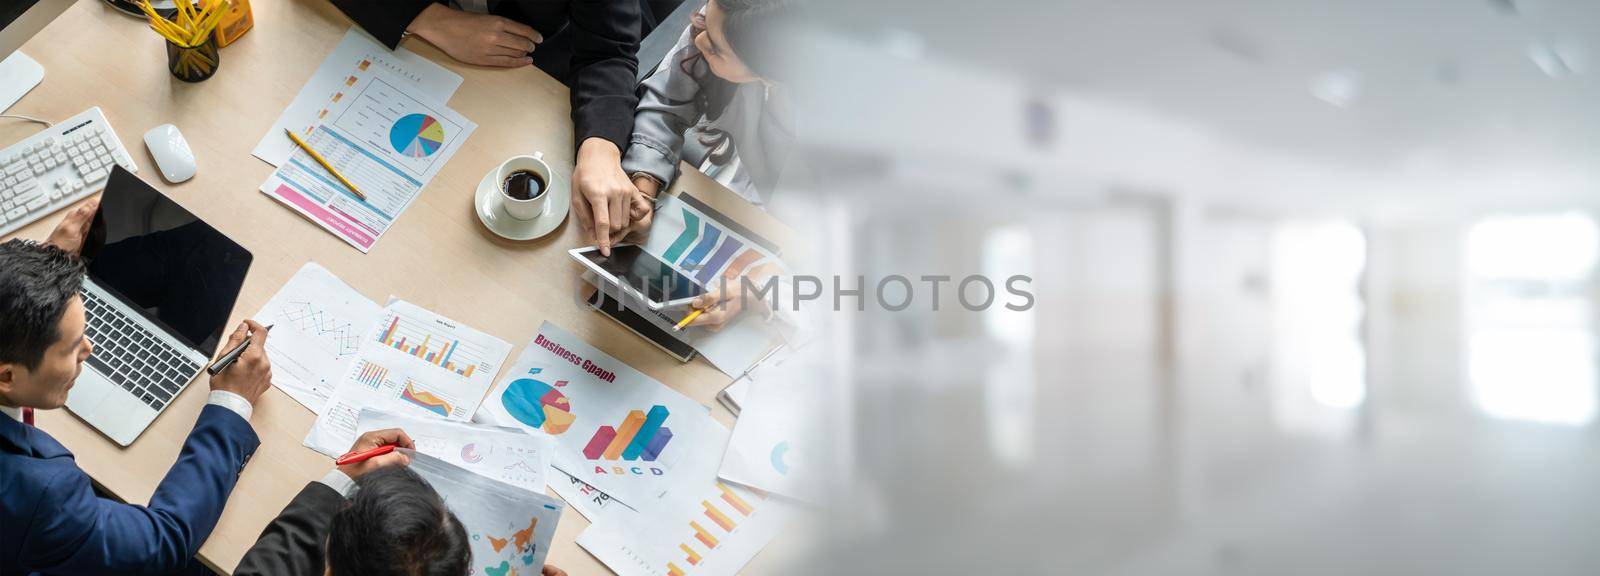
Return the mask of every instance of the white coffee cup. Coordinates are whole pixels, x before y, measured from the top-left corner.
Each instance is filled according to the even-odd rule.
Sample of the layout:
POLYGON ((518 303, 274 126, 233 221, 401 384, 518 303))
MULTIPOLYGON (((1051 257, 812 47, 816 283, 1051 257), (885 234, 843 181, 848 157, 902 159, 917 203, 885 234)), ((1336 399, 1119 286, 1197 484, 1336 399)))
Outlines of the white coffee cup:
POLYGON ((556 176, 546 162, 542 160, 543 152, 535 152, 532 156, 524 155, 514 156, 506 160, 497 168, 494 184, 499 190, 497 196, 505 212, 513 218, 521 220, 533 220, 544 214, 550 195, 549 191, 556 185, 556 176), (545 183, 531 198, 522 199, 511 196, 506 187, 507 179, 516 171, 528 171, 536 174, 545 183))

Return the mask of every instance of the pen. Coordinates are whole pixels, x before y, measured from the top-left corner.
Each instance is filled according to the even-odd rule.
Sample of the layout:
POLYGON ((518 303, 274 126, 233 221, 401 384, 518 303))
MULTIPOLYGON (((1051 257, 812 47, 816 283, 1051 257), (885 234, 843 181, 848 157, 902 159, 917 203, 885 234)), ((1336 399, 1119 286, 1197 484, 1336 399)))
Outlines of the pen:
MULTIPOLYGON (((251 343, 251 338, 248 336, 236 346, 228 351, 207 369, 208 374, 214 376, 232 365, 251 343)), ((272 329, 272 325, 267 325, 262 332, 267 332, 272 329)))
POLYGON ((336 459, 336 466, 343 466, 362 462, 375 457, 391 453, 397 446, 393 444, 387 444, 374 448, 361 451, 353 451, 343 455, 336 459))
POLYGON ((317 152, 313 149, 290 130, 286 128, 285 133, 295 144, 303 150, 320 165, 336 178, 355 195, 362 200, 366 200, 366 196, 352 183, 348 180, 339 172, 317 152))
POLYGON ((704 313, 704 309, 695 309, 680 321, 674 328, 675 331, 680 331, 695 319, 704 313))

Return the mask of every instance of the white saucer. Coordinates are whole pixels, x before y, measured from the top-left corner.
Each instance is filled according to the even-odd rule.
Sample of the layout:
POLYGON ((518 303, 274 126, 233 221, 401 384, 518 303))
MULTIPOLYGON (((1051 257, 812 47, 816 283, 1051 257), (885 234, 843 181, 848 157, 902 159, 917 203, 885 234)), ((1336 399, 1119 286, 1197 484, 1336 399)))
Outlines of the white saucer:
POLYGON ((547 192, 549 196, 544 212, 539 217, 529 220, 516 219, 507 214, 498 201, 499 190, 494 181, 496 171, 491 170, 478 185, 474 198, 474 208, 480 220, 489 230, 506 239, 522 241, 539 238, 558 228, 567 216, 570 205, 570 190, 558 180, 552 184, 547 192))

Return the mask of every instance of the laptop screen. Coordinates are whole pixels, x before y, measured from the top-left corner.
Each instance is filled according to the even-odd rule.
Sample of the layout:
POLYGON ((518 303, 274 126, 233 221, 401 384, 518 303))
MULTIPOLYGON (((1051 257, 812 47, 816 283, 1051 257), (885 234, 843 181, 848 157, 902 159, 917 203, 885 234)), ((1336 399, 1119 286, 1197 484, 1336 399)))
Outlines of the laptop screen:
POLYGON ((214 354, 253 257, 248 251, 118 165, 108 180, 100 206, 82 250, 92 280, 149 319, 166 328, 168 332, 207 355, 214 354))

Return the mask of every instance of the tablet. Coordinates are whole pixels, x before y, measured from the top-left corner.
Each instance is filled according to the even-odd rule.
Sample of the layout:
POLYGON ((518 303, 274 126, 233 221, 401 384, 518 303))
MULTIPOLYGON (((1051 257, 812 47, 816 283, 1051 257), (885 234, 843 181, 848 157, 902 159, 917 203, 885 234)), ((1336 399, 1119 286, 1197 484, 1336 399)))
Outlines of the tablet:
POLYGON ((613 286, 620 288, 630 295, 642 300, 655 309, 671 306, 686 306, 696 297, 704 293, 705 289, 690 278, 676 271, 672 266, 650 254, 637 245, 629 244, 620 244, 612 247, 610 256, 603 256, 596 247, 574 249, 569 252, 574 258, 613 286))

